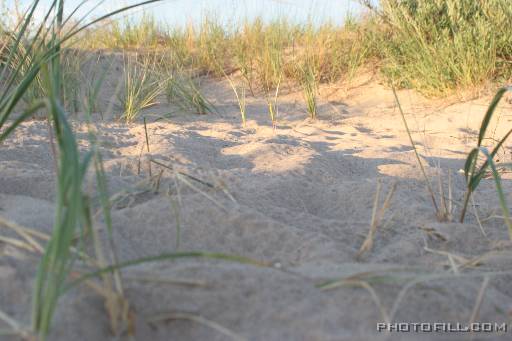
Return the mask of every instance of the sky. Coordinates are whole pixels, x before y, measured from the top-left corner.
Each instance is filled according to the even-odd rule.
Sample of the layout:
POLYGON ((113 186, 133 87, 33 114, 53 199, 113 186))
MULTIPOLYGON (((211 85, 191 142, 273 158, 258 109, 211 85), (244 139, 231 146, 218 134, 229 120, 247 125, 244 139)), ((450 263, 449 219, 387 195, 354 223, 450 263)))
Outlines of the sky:
MULTIPOLYGON (((314 22, 330 21, 341 24, 348 13, 357 14, 362 9, 356 0, 164 0, 145 6, 144 11, 154 15, 159 21, 171 27, 183 26, 189 23, 198 23, 204 15, 209 14, 225 24, 235 24, 246 19, 250 19, 260 16, 266 20, 284 16, 295 22, 307 22, 310 18, 314 22)), ((85 12, 92 8, 96 8, 91 16, 98 16, 123 6, 140 2, 140 0, 86 0, 81 13, 85 12)), ((66 0, 65 5, 69 12, 84 0, 66 0)), ((140 17, 143 10, 139 8, 129 15, 133 18, 140 17)), ((12 6, 15 0, 3 0, 8 6, 12 6)), ((31 0, 19 0, 23 6, 31 3, 31 0)), ((51 0, 42 0, 43 7, 48 4, 51 0)))

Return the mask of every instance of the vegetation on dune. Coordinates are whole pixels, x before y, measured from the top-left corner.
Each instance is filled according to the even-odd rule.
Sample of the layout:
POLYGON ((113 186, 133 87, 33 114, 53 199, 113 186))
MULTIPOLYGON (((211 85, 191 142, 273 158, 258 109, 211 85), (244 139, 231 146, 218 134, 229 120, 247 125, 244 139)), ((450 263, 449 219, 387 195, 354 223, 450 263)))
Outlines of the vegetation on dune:
POLYGON ((166 93, 169 104, 173 104, 186 113, 203 114, 216 113, 217 111, 213 103, 212 103, 202 94, 200 87, 200 83, 198 79, 193 77, 185 71, 179 71, 171 74, 169 78, 166 82, 166 93))
POLYGON ((318 25, 310 23, 298 24, 282 19, 266 22, 260 18, 229 27, 207 16, 198 27, 192 26, 181 29, 164 27, 146 14, 137 24, 128 20, 121 25, 117 23, 103 27, 90 34, 86 45, 95 48, 139 48, 170 51, 175 58, 168 62, 192 69, 199 74, 207 74, 218 77, 238 71, 248 84, 251 92, 277 86, 281 74, 284 82, 300 85, 303 80, 303 72, 295 66, 300 65, 305 69, 315 70, 315 76, 319 82, 337 82, 351 79, 359 67, 366 65, 379 68, 385 78, 393 78, 398 86, 416 89, 429 96, 447 95, 461 89, 477 88, 488 82, 507 80, 512 76, 512 28, 509 24, 512 20, 512 3, 507 0, 476 1, 468 0, 437 0, 431 1, 409 0, 381 0, 379 6, 371 6, 369 1, 361 1, 372 9, 359 18, 348 14, 342 26, 329 23, 318 25))
POLYGON ((428 95, 446 94, 457 89, 479 86, 488 81, 494 80, 507 79, 512 75, 512 25, 512 2, 505 0, 476 1, 472 0, 451 0, 417 1, 381 0, 381 9, 377 12, 385 27, 382 43, 383 73, 398 81, 401 86, 416 88, 428 95))
MULTIPOLYGON (((125 89, 120 99, 124 119, 133 120, 142 109, 151 105, 160 94, 167 93, 169 100, 170 89, 180 90, 174 98, 178 107, 194 105, 189 99, 206 109, 207 100, 197 89, 197 77, 206 76, 221 78, 234 74, 242 78, 251 95, 263 94, 267 98, 274 97, 277 87, 303 90, 309 116, 315 116, 316 93, 321 83, 334 83, 350 81, 361 67, 380 71, 383 77, 392 79, 397 87, 414 88, 428 96, 445 96, 464 89, 477 89, 486 84, 505 81, 512 77, 512 29, 508 23, 512 21, 512 3, 507 0, 473 1, 469 0, 402 1, 396 0, 381 0, 379 6, 372 6, 370 1, 361 1, 371 9, 359 17, 348 14, 343 25, 303 23, 293 23, 283 17, 269 22, 260 18, 228 26, 207 15, 198 25, 190 25, 184 28, 168 27, 146 13, 138 21, 128 18, 108 21, 82 31, 71 39, 80 43, 67 42, 64 47, 63 58, 64 105, 67 110, 79 111, 78 95, 85 90, 80 88, 84 80, 79 71, 84 59, 84 50, 99 49, 122 50, 125 55, 132 53, 157 56, 154 62, 146 67, 133 68, 133 63, 125 63, 125 89), (137 73, 142 73, 143 84, 129 83, 137 73), (150 85, 155 82, 174 85, 162 90, 150 85), (159 76, 158 82, 150 75, 156 72, 159 76)), ((41 83, 38 79, 30 86, 24 100, 30 102, 42 95, 41 83)), ((34 46, 23 63, 28 64, 42 46, 34 46)), ((186 110, 190 112, 207 112, 211 110, 186 110)), ((10 63, 21 63, 15 56, 10 63)))
POLYGON ((504 219, 508 229, 510 241, 512 238, 512 223, 506 198, 501 183, 501 179, 496 166, 495 157, 500 149, 508 139, 512 133, 512 128, 500 139, 496 139, 496 145, 489 150, 484 144, 484 140, 489 129, 489 124, 496 111, 496 108, 506 92, 512 91, 512 87, 505 87, 498 90, 495 96, 491 102, 481 124, 478 137, 477 146, 471 150, 467 157, 464 169, 465 176, 467 181, 467 188, 461 213, 460 222, 464 222, 466 212, 470 197, 475 191, 486 174, 487 171, 490 171, 495 182, 498 196, 504 219), (483 160, 478 159, 481 153, 483 156, 483 160))
POLYGON ((198 75, 207 75, 219 77, 238 71, 248 84, 252 93, 269 88, 275 88, 281 80, 299 83, 302 79, 302 75, 296 67, 297 63, 314 63, 314 67, 318 72, 318 80, 335 82, 354 74, 354 70, 370 58, 370 48, 361 42, 365 42, 366 26, 359 22, 351 25, 350 29, 329 24, 318 27, 312 24, 291 24, 285 18, 266 23, 260 18, 232 27, 226 26, 207 16, 198 27, 190 26, 186 28, 164 28, 146 15, 141 20, 138 27, 129 21, 122 25, 116 24, 109 25, 93 30, 86 36, 83 45, 89 48, 124 49, 141 48, 164 54, 168 57, 166 63, 169 68, 186 68, 198 75), (129 37, 140 37, 136 39, 119 39, 125 35, 129 37))
POLYGON ((124 56, 124 69, 123 90, 118 100, 123 112, 121 117, 127 122, 132 122, 140 113, 143 109, 148 108, 156 104, 157 98, 160 95, 164 88, 162 81, 156 74, 158 62, 153 55, 140 55, 136 53, 132 55, 128 54, 124 56))
POLYGON ((316 102, 317 90, 318 86, 316 82, 316 77, 314 71, 309 67, 305 69, 301 69, 303 76, 301 83, 303 88, 303 93, 307 108, 310 118, 315 119, 317 114, 316 102))

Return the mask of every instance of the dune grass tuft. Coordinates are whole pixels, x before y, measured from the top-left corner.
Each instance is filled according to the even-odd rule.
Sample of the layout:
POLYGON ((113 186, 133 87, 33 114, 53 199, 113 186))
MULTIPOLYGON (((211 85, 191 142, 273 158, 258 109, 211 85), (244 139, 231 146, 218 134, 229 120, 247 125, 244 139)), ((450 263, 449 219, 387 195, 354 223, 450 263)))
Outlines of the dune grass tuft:
POLYGON ((301 70, 302 74, 302 84, 303 94, 306 104, 307 110, 311 119, 316 119, 317 115, 317 95, 318 87, 314 71, 311 66, 307 66, 301 70))
POLYGON ((124 58, 124 89, 119 98, 120 105, 123 111, 122 118, 127 122, 133 122, 142 110, 151 107, 157 103, 157 97, 162 93, 163 89, 162 83, 155 74, 156 70, 156 61, 154 56, 134 54, 136 55, 126 55, 124 58))
POLYGON ((166 93, 169 104, 175 105, 185 112, 189 113, 200 114, 217 113, 217 110, 214 104, 207 99, 202 93, 198 79, 194 77, 186 72, 176 72, 169 77, 166 88, 166 93))

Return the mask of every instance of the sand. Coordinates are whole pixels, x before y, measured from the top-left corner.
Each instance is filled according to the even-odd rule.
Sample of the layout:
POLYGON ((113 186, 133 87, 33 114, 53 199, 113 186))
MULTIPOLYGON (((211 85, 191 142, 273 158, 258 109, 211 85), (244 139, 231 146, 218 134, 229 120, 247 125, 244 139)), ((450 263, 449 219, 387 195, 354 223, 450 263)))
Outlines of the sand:
MULTIPOLYGON (((102 147, 111 195, 129 190, 113 207, 114 240, 121 261, 167 252, 196 250, 246 256, 269 264, 264 267, 229 262, 195 259, 144 264, 123 270, 125 290, 135 320, 134 339, 139 340, 418 340, 470 340, 468 333, 377 333, 377 322, 436 322, 469 323, 486 273, 491 272, 476 321, 510 323, 512 310, 512 261, 512 251, 501 215, 493 182, 485 179, 474 198, 482 229, 472 208, 464 225, 457 222, 465 186, 462 170, 466 153, 474 146, 480 122, 491 97, 487 95, 468 101, 430 101, 411 91, 399 92, 415 140, 437 195, 437 174, 442 174, 446 196, 449 172, 455 215, 449 222, 438 221, 390 89, 370 78, 349 88, 322 87, 318 120, 308 119, 300 92, 291 90, 280 97, 278 127, 273 131, 263 98, 248 98, 248 123, 242 128, 233 95, 226 81, 209 80, 205 86, 207 96, 220 108, 220 115, 175 115, 155 122, 156 116, 169 110, 164 103, 146 110, 151 152, 140 155, 145 139, 142 121, 126 124, 107 114, 103 120, 98 115, 95 124, 102 147), (376 231, 372 249, 357 258, 358 252, 369 231, 375 195, 380 182, 381 202, 395 183, 397 189, 376 231), (213 186, 209 187, 152 163, 153 176, 163 170, 157 192, 147 182, 149 157, 213 186), (345 278, 345 285, 322 291, 320 283, 345 278), (411 279, 432 274, 436 275, 411 286, 411 279), (177 250, 177 224, 182 232, 177 250), (203 320, 182 318, 199 315, 203 320), (147 321, 164 316, 153 323, 147 321)), ((23 124, 0 148, 0 216, 17 224, 46 232, 51 231, 54 212, 55 186, 53 165, 45 121, 35 120, 23 124)), ((112 340, 102 297, 85 285, 68 292, 59 303, 50 340, 112 340)), ((29 324, 31 288, 39 255, 0 242, 0 309, 22 323, 29 324)), ((499 136, 509 127, 511 105, 504 100, 499 122, 494 135, 499 136)), ((83 151, 88 147, 85 123, 71 115, 83 151)), ((473 339, 510 340, 509 335, 477 334, 473 339)), ((509 201, 512 186, 504 173, 504 185, 509 201)), ((499 157, 501 163, 510 161, 508 146, 499 157)), ((0 233, 10 236, 4 228, 0 233)))

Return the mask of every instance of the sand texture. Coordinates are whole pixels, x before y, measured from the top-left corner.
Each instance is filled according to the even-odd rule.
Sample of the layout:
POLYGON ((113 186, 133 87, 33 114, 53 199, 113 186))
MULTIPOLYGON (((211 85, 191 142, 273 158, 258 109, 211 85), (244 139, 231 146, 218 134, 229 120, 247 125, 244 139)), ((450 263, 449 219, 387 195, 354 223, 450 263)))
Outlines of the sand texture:
MULTIPOLYGON (((145 151, 145 130, 141 120, 131 124, 117 121, 118 111, 96 116, 94 124, 101 146, 111 196, 117 194, 112 211, 115 243, 120 261, 168 252, 197 250, 244 256, 266 263, 263 267, 232 262, 194 259, 143 264, 123 269, 125 294, 132 308, 135 340, 340 340, 352 341, 385 340, 469 340, 468 334, 376 333, 377 322, 469 322, 486 272, 491 272, 476 321, 511 322, 512 302, 512 252, 493 182, 485 179, 475 195, 475 209, 471 208, 465 224, 457 223, 466 182, 461 171, 467 153, 475 144, 479 125, 491 97, 487 96, 464 102, 429 101, 410 91, 399 92, 418 149, 437 197, 439 193, 438 177, 440 173, 446 197, 450 178, 453 213, 451 222, 438 221, 391 90, 371 79, 350 89, 322 88, 318 120, 308 120, 301 92, 285 89, 279 100, 279 116, 275 132, 269 120, 264 97, 248 98, 247 126, 242 127, 232 91, 226 81, 209 80, 203 85, 207 96, 219 107, 220 115, 175 114, 157 121, 158 115, 169 112, 165 102, 145 111, 151 152, 145 151), (396 189, 373 237, 373 247, 358 258, 358 252, 369 232, 376 192, 380 188, 379 207, 394 185, 396 189), (323 282, 346 279, 341 285, 326 291, 319 287, 323 282), (151 174, 158 177, 158 187, 149 177, 149 159, 171 166, 173 170, 151 163, 151 174), (192 320, 187 316, 200 316, 203 320, 192 320)), ((0 148, 0 216, 9 221, 47 233, 51 231, 55 207, 55 173, 45 120, 33 120, 22 125, 0 148)), ((59 303, 50 340, 113 340, 102 298, 85 284, 67 293, 59 303)), ((0 308, 15 319, 29 324, 32 285, 39 255, 0 242, 0 308)), ((496 138, 510 126, 511 105, 505 101, 500 107, 500 122, 491 122, 496 138)), ((88 149, 87 127, 80 116, 70 115, 82 150, 88 149)), ((508 335, 475 335, 473 340, 510 340, 510 330, 508 335)), ((508 145, 499 157, 502 163, 511 161, 508 145)), ((512 186, 503 173, 505 193, 512 193, 512 186)), ((113 94, 105 90, 105 102, 113 94)), ((4 229, 2 235, 13 236, 4 229)))

